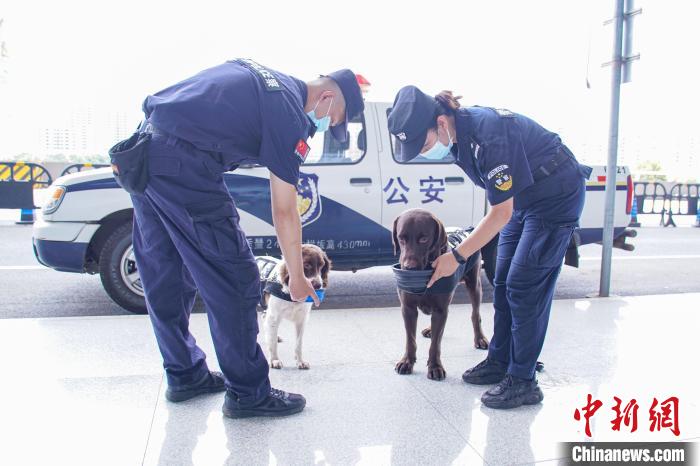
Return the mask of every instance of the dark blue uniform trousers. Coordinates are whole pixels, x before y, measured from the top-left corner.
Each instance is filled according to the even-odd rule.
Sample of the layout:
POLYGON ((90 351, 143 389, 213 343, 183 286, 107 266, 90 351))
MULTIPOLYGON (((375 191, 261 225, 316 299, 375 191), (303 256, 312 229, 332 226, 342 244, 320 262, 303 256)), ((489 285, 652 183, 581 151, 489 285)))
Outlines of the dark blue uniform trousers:
POLYGON ((205 304, 215 351, 228 388, 237 395, 241 404, 253 404, 269 394, 268 364, 256 339, 258 332, 256 308, 260 291, 259 272, 245 235, 239 225, 239 217, 231 197, 223 181, 223 167, 209 154, 198 150, 186 142, 168 136, 154 135, 149 147, 149 181, 144 195, 132 195, 134 210, 133 246, 150 317, 164 362, 168 384, 172 387, 192 383, 202 378, 208 370, 204 354, 189 331, 189 318, 197 289, 205 304))
POLYGON ((585 179, 574 162, 568 163, 557 172, 523 192, 515 203, 527 206, 514 210, 512 218, 500 233, 494 282, 494 334, 489 346, 489 357, 507 364, 509 374, 526 379, 534 378, 535 366, 544 342, 555 287, 567 248, 582 212, 585 196, 585 179))

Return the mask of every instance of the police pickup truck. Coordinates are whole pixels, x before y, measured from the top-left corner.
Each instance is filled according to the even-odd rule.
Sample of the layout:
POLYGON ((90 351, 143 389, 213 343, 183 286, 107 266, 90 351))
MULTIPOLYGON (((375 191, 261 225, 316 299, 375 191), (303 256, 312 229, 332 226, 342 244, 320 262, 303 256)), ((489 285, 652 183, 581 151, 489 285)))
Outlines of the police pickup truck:
MULTIPOLYGON (((433 211, 448 227, 468 227, 476 225, 487 212, 486 192, 473 185, 451 158, 435 162, 418 157, 409 163, 398 163, 393 156, 393 139, 387 128, 388 103, 367 103, 364 114, 348 124, 349 141, 340 146, 328 132, 310 140, 311 148, 300 174, 297 203, 303 226, 303 239, 324 249, 332 259, 336 270, 356 270, 368 267, 393 264, 396 260, 391 241, 392 224, 397 215, 407 208, 420 207, 433 211)), ((50 195, 42 210, 42 218, 34 224, 34 252, 42 264, 60 271, 99 274, 109 296, 122 307, 133 312, 145 312, 145 302, 131 244, 132 206, 128 194, 118 187, 109 168, 68 175, 57 179, 50 189, 50 195)), ((262 167, 246 166, 225 174, 225 180, 240 212, 240 221, 255 256, 280 254, 272 223, 268 170, 262 167)), ((578 266, 578 245, 601 241, 604 203, 605 167, 595 167, 587 185, 586 202, 581 222, 567 254, 566 264, 578 266)), ((632 196, 632 184, 627 168, 621 166, 616 175, 615 245, 630 250, 632 245, 625 244, 632 196)), ((482 250, 486 274, 492 281, 495 265, 496 239, 482 250)))

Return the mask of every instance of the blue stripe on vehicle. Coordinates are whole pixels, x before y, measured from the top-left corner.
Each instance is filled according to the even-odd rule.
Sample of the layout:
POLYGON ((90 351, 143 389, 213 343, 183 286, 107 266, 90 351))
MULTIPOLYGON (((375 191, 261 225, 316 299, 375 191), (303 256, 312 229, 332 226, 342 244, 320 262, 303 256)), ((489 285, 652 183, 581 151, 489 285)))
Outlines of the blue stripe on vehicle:
POLYGON ((87 250, 88 243, 82 243, 63 241, 54 241, 33 239, 35 254, 40 263, 46 266, 60 271, 80 273, 84 272, 85 255, 87 250))
POLYGON ((88 181, 69 185, 66 186, 66 192, 73 192, 90 190, 107 189, 113 189, 120 188, 115 179, 113 178, 107 178, 95 180, 88 181))
MULTIPOLYGON (((586 191, 605 191, 605 186, 593 185, 589 185, 591 186, 586 186, 586 191)), ((627 191, 627 188, 628 189, 626 185, 619 185, 621 186, 616 186, 616 191, 627 191)))
MULTIPOLYGON (((380 224, 348 207, 325 196, 321 196, 322 213, 319 219, 303 227, 304 240, 326 240, 343 241, 366 240, 370 241, 370 247, 361 247, 355 250, 375 253, 382 249, 392 250, 391 239, 391 232, 380 224)), ((224 177, 225 182, 235 201, 237 208, 246 212, 272 225, 271 197, 268 179, 228 173, 224 177)), ((319 183, 324 183, 322 178, 319 183)))

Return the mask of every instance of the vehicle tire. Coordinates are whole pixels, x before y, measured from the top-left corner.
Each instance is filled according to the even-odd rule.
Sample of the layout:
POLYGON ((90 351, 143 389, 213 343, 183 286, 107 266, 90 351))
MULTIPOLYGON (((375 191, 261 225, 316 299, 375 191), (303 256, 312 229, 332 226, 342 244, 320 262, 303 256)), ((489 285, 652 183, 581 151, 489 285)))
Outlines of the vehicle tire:
POLYGON ((132 222, 127 222, 120 225, 109 234, 99 254, 99 271, 102 283, 107 293, 114 302, 126 310, 138 314, 146 314, 147 310, 144 296, 134 257, 132 242, 132 222))
POLYGON ((490 242, 481 249, 482 256, 483 262, 483 267, 490 284, 493 286, 494 284, 494 280, 496 267, 497 251, 497 247, 498 243, 499 235, 496 235, 490 242))

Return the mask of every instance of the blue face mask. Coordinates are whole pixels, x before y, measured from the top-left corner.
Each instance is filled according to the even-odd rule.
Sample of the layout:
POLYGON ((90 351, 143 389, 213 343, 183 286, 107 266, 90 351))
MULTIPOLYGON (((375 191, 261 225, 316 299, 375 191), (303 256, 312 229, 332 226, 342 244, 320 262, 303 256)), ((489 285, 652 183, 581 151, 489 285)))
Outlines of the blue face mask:
POLYGON ((431 148, 420 154, 423 157, 430 160, 440 160, 444 158, 449 154, 451 149, 453 145, 452 139, 448 128, 447 130, 449 142, 450 144, 446 145, 440 142, 439 137, 431 148))
POLYGON ((316 108, 320 102, 319 100, 312 111, 308 112, 307 114, 312 121, 315 125, 317 129, 316 131, 321 133, 327 131, 330 126, 331 121, 330 112, 333 102, 332 98, 328 110, 327 115, 319 119, 315 113, 316 108))

